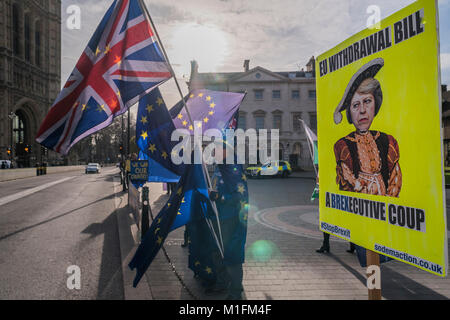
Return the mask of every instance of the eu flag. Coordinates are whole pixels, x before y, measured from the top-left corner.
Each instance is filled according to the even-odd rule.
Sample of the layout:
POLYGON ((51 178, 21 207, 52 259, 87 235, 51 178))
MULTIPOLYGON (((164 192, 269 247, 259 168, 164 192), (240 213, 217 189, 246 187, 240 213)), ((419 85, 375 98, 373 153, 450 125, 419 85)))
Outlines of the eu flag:
POLYGON ((248 212, 249 195, 247 182, 247 178, 244 172, 242 165, 237 164, 233 165, 219 164, 216 168, 212 183, 213 188, 217 190, 219 194, 219 199, 216 203, 222 227, 222 230, 229 229, 233 225, 231 233, 224 231, 223 237, 224 249, 224 263, 230 265, 244 263, 245 257, 245 246, 247 234, 248 212))
POLYGON ((217 269, 213 259, 214 253, 217 252, 217 245, 206 219, 199 215, 194 215, 186 226, 188 234, 189 253, 188 266, 194 273, 195 276, 202 280, 202 284, 206 286, 210 285, 217 280, 217 269))
POLYGON ((202 133, 209 129, 214 129, 223 130, 229 127, 245 96, 245 93, 241 93, 214 91, 202 89, 192 91, 189 95, 186 105, 193 122, 191 122, 186 110, 183 106, 182 102, 177 103, 170 111, 174 124, 177 129, 187 129, 193 134, 195 125, 202 127, 202 133))
POLYGON ((181 177, 179 183, 166 204, 156 217, 143 239, 129 265, 132 270, 136 269, 137 272, 133 284, 135 288, 145 273, 161 247, 169 233, 177 228, 186 224, 193 216, 197 215, 198 217, 205 216, 208 209, 211 205, 209 198, 207 186, 202 165, 187 165, 184 173, 181 177))
POLYGON ((158 88, 156 88, 144 97, 140 99, 139 103, 136 128, 136 138, 137 144, 140 150, 139 159, 149 161, 149 182, 178 182, 179 178, 183 171, 183 164, 175 165, 171 160, 171 151, 176 142, 171 142, 171 135, 175 128, 171 117, 158 88))

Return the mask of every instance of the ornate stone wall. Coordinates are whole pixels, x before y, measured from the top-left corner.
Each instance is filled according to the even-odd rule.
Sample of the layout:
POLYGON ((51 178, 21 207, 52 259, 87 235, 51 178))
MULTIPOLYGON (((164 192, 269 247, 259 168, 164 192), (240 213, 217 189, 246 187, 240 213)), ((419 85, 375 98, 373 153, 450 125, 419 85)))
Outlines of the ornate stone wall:
POLYGON ((8 159, 7 149, 11 148, 16 161, 21 165, 30 166, 41 160, 41 146, 33 142, 40 124, 60 90, 61 56, 61 0, 0 0, 0 158, 8 159), (17 142, 32 146, 31 152, 26 155, 26 159, 18 159, 17 142), (20 114, 24 134, 20 135, 22 141, 16 141, 17 131, 22 129, 16 127, 17 119, 10 119, 16 114, 20 114))

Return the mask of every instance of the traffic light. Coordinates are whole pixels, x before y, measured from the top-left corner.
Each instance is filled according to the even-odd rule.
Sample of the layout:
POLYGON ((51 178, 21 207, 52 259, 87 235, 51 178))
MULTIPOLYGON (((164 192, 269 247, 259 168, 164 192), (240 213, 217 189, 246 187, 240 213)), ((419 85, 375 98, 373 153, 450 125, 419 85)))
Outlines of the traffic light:
POLYGON ((31 153, 32 149, 31 145, 25 145, 24 148, 25 153, 31 153))
POLYGON ((123 145, 120 145, 119 148, 119 149, 122 154, 123 150, 123 145))
POLYGON ((8 146, 7 151, 8 156, 11 156, 12 152, 11 147, 10 149, 8 146))

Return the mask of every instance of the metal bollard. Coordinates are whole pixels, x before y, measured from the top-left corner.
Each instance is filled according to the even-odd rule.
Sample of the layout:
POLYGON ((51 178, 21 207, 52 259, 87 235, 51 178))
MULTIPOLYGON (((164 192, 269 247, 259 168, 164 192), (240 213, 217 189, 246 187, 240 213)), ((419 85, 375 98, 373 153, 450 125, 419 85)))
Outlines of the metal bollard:
POLYGON ((141 240, 143 240, 146 233, 149 229, 150 224, 149 217, 149 211, 150 207, 149 200, 149 188, 147 187, 143 187, 142 190, 142 208, 141 229, 141 240))
POLYGON ((128 182, 129 184, 128 176, 128 172, 124 170, 123 173, 123 190, 124 192, 128 190, 128 182))
POLYGON ((41 175, 41 172, 39 164, 36 164, 36 175, 39 176, 41 175))

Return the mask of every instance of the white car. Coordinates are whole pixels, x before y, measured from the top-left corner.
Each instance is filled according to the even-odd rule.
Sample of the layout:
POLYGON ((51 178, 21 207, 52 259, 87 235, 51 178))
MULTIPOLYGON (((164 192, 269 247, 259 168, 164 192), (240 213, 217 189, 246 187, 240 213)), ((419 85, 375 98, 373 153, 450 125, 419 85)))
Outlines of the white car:
POLYGON ((100 173, 100 164, 96 163, 89 163, 86 167, 85 172, 86 174, 91 173, 100 173))
POLYGON ((291 174, 292 170, 289 162, 285 161, 276 161, 273 163, 270 162, 261 166, 251 167, 246 168, 246 175, 251 177, 272 176, 283 176, 281 177, 286 178, 291 174))

